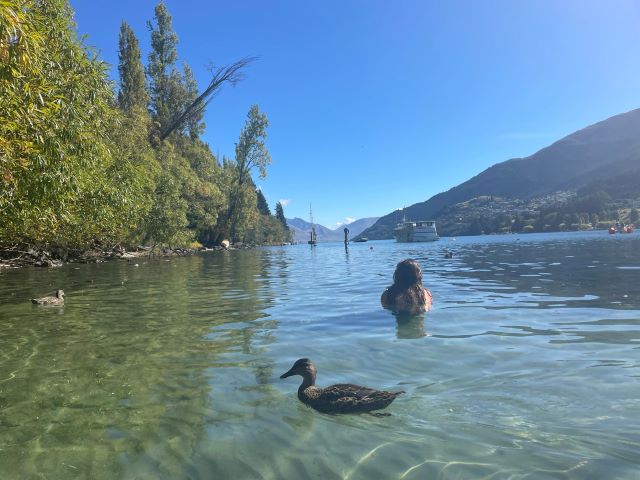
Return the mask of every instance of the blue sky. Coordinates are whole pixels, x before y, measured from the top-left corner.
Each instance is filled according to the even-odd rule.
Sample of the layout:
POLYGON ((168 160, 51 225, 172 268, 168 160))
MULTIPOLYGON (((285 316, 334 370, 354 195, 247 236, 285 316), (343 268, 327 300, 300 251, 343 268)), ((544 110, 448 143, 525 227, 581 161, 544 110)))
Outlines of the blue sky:
MULTIPOLYGON (((257 180, 272 208, 278 200, 284 200, 286 216, 307 218, 311 203, 316 222, 333 228, 346 219, 384 215, 397 208, 425 200, 464 181, 496 163, 515 157, 527 156, 567 134, 612 115, 640 107, 640 2, 579 0, 517 1, 330 0, 318 2, 292 1, 255 1, 165 0, 179 38, 178 57, 192 67, 201 86, 208 83, 207 64, 224 65, 246 56, 261 57, 246 72, 247 78, 234 88, 226 87, 209 106, 206 116, 207 130, 204 137, 215 153, 231 155, 250 106, 256 102, 271 121, 267 143, 273 158, 266 181, 257 180)), ((113 66, 112 75, 117 81, 117 40, 121 19, 127 20, 140 40, 145 62, 150 39, 145 22, 152 18, 156 0, 112 0, 108 2, 72 0, 80 33, 88 35, 87 43, 97 48, 102 58, 113 66)))

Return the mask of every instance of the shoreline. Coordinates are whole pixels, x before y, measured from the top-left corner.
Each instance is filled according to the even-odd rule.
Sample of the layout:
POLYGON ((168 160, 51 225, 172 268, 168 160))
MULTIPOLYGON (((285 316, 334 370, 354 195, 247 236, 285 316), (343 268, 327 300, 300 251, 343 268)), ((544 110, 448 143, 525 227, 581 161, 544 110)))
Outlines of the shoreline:
POLYGON ((69 263, 99 263, 116 260, 130 261, 141 258, 185 256, 196 255, 203 252, 232 250, 251 249, 257 246, 239 243, 227 246, 192 248, 170 248, 166 247, 154 249, 150 247, 139 246, 135 249, 129 250, 119 246, 109 250, 94 249, 76 252, 52 249, 53 253, 47 250, 31 248, 26 250, 12 249, 0 249, 0 269, 13 269, 29 267, 48 268, 57 268, 69 263))

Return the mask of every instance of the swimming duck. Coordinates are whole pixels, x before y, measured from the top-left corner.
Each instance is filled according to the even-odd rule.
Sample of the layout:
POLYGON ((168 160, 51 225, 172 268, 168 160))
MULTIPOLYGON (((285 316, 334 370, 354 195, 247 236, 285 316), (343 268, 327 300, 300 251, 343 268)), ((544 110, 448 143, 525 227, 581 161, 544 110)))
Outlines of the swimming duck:
POLYGON ((291 369, 282 375, 281 379, 296 375, 302 376, 303 380, 298 390, 298 397, 300 401, 323 413, 359 413, 382 409, 388 406, 396 397, 404 392, 392 392, 376 390, 351 384, 337 384, 324 388, 315 387, 316 374, 317 370, 311 361, 305 357, 296 361, 291 369))
POLYGON ((40 298, 35 298, 31 299, 32 303, 40 305, 64 305, 64 291, 61 289, 57 289, 55 298, 52 296, 40 298))

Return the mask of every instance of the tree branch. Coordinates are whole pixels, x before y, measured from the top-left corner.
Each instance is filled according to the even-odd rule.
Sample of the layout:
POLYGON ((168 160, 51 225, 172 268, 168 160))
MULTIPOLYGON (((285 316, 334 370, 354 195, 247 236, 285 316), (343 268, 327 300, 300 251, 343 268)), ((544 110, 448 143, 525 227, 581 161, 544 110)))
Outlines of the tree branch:
POLYGON ((213 76, 207 88, 180 114, 172 120, 169 123, 160 133, 159 137, 161 141, 167 137, 174 131, 182 126, 191 119, 203 112, 206 107, 215 96, 224 83, 228 82, 233 86, 244 79, 244 74, 241 70, 257 59, 257 57, 246 57, 227 66, 218 68, 212 71, 213 76))

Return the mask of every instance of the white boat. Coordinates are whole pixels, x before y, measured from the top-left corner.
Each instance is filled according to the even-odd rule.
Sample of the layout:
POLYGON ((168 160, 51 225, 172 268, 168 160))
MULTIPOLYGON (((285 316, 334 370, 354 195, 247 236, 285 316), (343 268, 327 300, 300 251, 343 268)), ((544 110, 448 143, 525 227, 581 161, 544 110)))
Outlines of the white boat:
POLYGON ((404 221, 398 224, 394 231, 397 242, 424 242, 435 241, 439 239, 436 229, 435 221, 404 221))

